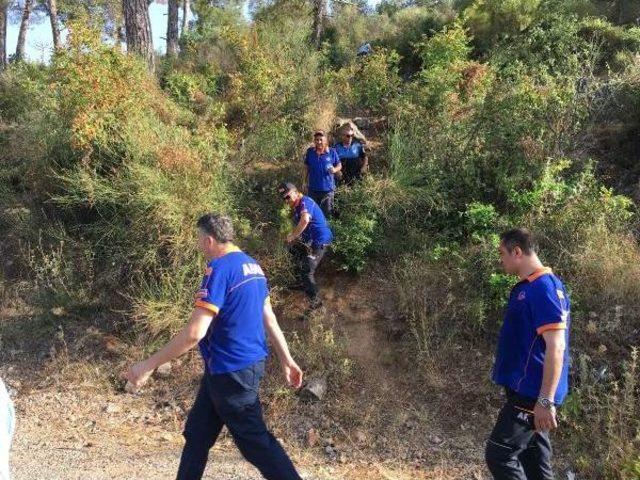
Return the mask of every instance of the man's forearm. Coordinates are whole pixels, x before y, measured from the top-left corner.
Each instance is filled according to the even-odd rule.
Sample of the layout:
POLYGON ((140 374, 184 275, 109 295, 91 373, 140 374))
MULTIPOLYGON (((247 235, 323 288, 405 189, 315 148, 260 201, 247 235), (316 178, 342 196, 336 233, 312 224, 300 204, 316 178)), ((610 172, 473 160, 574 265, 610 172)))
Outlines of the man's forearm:
POLYGON ((292 232, 292 235, 297 238, 298 237, 302 234, 307 227, 309 223, 309 221, 305 221, 305 219, 301 219, 292 232))
POLYGON ((554 399, 556 391, 563 368, 564 354, 564 347, 555 347, 546 349, 543 371, 543 376, 541 388, 539 395, 552 400, 554 399))
POLYGON ((286 340, 282 331, 274 315, 266 320, 265 324, 268 338, 275 351, 278 358, 281 363, 287 363, 293 360, 290 354, 286 340))
POLYGON ((154 370, 159 366, 172 360, 182 355, 194 347, 198 344, 198 339, 191 337, 185 329, 183 329, 168 342, 164 347, 147 359, 145 363, 147 364, 149 370, 154 370))

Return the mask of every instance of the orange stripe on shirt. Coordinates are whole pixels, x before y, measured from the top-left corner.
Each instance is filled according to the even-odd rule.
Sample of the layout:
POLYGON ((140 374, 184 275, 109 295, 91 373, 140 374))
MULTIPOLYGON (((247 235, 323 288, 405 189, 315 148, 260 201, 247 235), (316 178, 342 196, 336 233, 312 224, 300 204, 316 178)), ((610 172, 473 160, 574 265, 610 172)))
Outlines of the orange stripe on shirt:
POLYGON ((205 302, 201 300, 199 300, 195 302, 195 307, 199 307, 205 309, 214 313, 217 314, 219 313, 219 309, 216 305, 205 302))
POLYGON ((552 269, 547 267, 542 267, 533 272, 530 276, 528 276, 526 280, 529 282, 532 282, 543 275, 552 273, 552 269))
POLYGON ((558 330, 565 330, 567 327, 566 322, 557 322, 559 323, 555 323, 544 325, 536 329, 537 334, 540 335, 545 332, 547 331, 558 330))

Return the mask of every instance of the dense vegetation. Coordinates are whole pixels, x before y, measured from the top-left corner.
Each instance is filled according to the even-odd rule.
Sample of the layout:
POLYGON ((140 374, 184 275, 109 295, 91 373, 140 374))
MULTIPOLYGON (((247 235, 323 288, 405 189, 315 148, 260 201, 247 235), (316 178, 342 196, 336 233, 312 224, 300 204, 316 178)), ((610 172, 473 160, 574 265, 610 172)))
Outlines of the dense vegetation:
POLYGON ((634 3, 579 0, 485 0, 442 2, 383 2, 375 12, 336 2, 318 50, 313 46, 311 6, 301 0, 277 0, 256 6, 251 22, 245 19, 237 3, 213 7, 195 1, 196 23, 182 37, 179 57, 159 60, 153 75, 142 62, 101 41, 101 27, 79 18, 72 25, 70 39, 47 66, 13 63, 0 75, 0 223, 3 233, 2 253, 13 260, 5 266, 3 284, 17 278, 31 278, 39 295, 31 300, 51 308, 124 311, 139 331, 159 338, 181 326, 201 265, 194 243, 193 221, 202 212, 221 209, 237 219, 242 244, 260 257, 276 286, 289 275, 280 233, 286 221, 273 188, 282 178, 300 179, 300 156, 312 128, 330 128, 335 117, 356 115, 384 118, 383 145, 374 153, 373 172, 363 183, 339 193, 340 219, 333 223, 338 239, 333 250, 343 268, 358 272, 380 262, 392 270, 399 304, 419 360, 451 341, 488 344, 495 338, 506 293, 514 280, 497 269, 497 233, 512 225, 530 226, 540 236, 543 259, 569 283, 573 301, 573 392, 564 413, 575 470, 590 478, 632 479, 640 476, 640 406, 634 345, 640 344, 640 266, 637 207, 631 198, 620 194, 616 174, 636 179, 640 128, 640 28, 632 25, 634 3), (357 59, 358 44, 371 41, 375 53, 357 59))

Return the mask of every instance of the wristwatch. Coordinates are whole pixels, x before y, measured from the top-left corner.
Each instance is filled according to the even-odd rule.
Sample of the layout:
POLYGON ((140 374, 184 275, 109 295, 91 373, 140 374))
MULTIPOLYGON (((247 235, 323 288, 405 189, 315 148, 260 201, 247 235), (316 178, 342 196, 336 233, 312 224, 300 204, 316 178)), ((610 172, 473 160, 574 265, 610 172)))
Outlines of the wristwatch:
POLYGON ((541 406, 546 409, 550 409, 555 406, 554 402, 546 397, 541 396, 537 399, 537 403, 541 406))

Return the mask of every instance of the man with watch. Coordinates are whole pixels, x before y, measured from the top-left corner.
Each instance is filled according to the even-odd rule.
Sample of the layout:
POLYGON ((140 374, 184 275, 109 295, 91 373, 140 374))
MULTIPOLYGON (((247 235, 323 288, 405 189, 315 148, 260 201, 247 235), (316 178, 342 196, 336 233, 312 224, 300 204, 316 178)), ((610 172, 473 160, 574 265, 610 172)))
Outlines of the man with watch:
POLYGON ((500 334, 493 373, 493 382, 505 388, 507 400, 501 411, 486 446, 486 460, 489 468, 495 480, 552 480, 554 476, 551 464, 552 451, 549 432, 557 427, 556 407, 565 399, 568 389, 570 302, 563 283, 550 269, 544 267, 537 255, 537 246, 530 230, 519 228, 502 233, 499 247, 500 259, 506 273, 516 275, 521 279, 512 289, 500 334))

